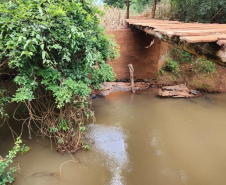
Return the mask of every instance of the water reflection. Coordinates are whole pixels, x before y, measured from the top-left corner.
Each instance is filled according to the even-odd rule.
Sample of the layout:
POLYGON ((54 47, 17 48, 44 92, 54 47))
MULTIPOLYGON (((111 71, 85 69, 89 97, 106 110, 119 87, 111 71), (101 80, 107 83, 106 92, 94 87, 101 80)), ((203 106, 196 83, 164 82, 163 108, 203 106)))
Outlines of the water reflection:
MULTIPOLYGON (((59 180, 53 177, 35 177, 31 175, 41 172, 58 172, 62 163, 71 159, 70 155, 66 154, 62 156, 57 153, 55 149, 51 150, 49 140, 41 141, 37 144, 30 142, 26 143, 33 149, 26 154, 16 159, 19 162, 22 169, 20 174, 16 174, 16 185, 33 185, 37 184, 48 185, 160 185, 184 185, 188 184, 195 185, 222 185, 226 184, 225 172, 226 170, 226 136, 225 132, 226 128, 226 95, 210 95, 190 100, 184 99, 161 99, 156 97, 156 92, 151 91, 140 95, 122 94, 94 100, 93 104, 96 115, 97 124, 90 125, 88 135, 91 145, 90 151, 78 151, 74 156, 75 160, 81 161, 78 163, 68 163, 64 165, 62 170, 63 178, 59 180), (49 146, 44 148, 42 145, 49 146)), ((9 141, 0 142, 0 154, 9 150, 9 141)))
MULTIPOLYGON (((163 167, 162 171, 161 171, 163 175, 174 180, 179 179, 183 185, 188 183, 188 178, 184 170, 180 169, 172 169, 169 163, 168 167, 163 167)), ((163 152, 164 145, 159 136, 153 135, 150 143, 153 148, 156 152, 156 155, 159 157, 161 157, 161 161, 166 165, 168 164, 167 161, 171 161, 170 160, 168 156, 166 151, 163 152)))
POLYGON ((104 157, 106 160, 106 165, 111 172, 112 174, 112 178, 110 184, 113 185, 126 185, 125 180, 122 175, 122 171, 128 168, 129 162, 129 160, 127 150, 127 145, 125 142, 127 138, 127 136, 120 127, 106 126, 95 124, 89 125, 88 138, 92 140, 94 144, 92 149, 100 153, 100 155, 104 155, 104 157))

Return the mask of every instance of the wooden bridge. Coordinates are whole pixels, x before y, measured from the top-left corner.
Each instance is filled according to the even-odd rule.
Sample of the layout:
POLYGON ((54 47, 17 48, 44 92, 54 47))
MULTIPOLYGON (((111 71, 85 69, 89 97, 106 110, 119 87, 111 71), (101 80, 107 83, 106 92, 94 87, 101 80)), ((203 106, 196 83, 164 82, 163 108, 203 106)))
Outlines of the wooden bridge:
POLYGON ((186 51, 214 62, 222 66, 226 66, 226 24, 214 24, 192 23, 184 23, 176 21, 159 20, 151 19, 144 20, 136 19, 126 19, 127 23, 132 27, 136 27, 136 28, 145 32, 148 34, 152 35, 161 40, 167 42, 171 44, 177 45, 186 51))

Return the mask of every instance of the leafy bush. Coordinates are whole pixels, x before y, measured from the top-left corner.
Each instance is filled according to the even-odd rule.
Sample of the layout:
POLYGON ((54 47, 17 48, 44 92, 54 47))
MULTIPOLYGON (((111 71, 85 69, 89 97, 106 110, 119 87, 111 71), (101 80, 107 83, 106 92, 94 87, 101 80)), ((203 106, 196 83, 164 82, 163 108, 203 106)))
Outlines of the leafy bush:
POLYGON ((215 64, 205 59, 201 58, 200 57, 197 61, 197 62, 194 63, 192 69, 192 71, 198 74, 199 73, 205 73, 212 74, 216 73, 216 71, 215 64))
POLYGON ((22 155, 31 149, 26 145, 22 145, 22 140, 19 138, 17 138, 17 141, 16 141, 14 146, 10 152, 9 150, 9 154, 4 158, 3 159, 0 155, 0 183, 1 185, 12 184, 15 179, 12 175, 16 172, 17 168, 11 166, 13 162, 13 159, 20 153, 22 155))
POLYGON ((46 0, 18 0, 0 3, 0 17, 1 15, 0 27, 1 33, 0 38, 1 42, 0 47, 0 61, 9 60, 9 67, 16 69, 18 73, 15 80, 19 87, 13 101, 19 102, 28 100, 30 101, 35 98, 34 91, 41 85, 47 90, 51 90, 59 107, 63 107, 64 103, 69 103, 74 94, 85 97, 91 92, 89 86, 93 85, 98 88, 99 84, 107 80, 113 81, 114 77, 111 67, 105 61, 115 56, 116 52, 113 47, 117 46, 106 36, 103 28, 99 24, 99 20, 96 15, 101 13, 98 8, 93 5, 91 1, 75 1, 67 0, 63 1, 57 0, 50 1, 46 0), (96 78, 90 78, 91 73, 96 78))
POLYGON ((92 0, 20 0, 12 1, 0 2, 0 66, 7 63, 10 69, 14 70, 12 76, 17 86, 16 94, 13 96, 12 101, 21 102, 29 109, 29 116, 26 120, 30 129, 30 122, 40 125, 40 132, 47 137, 54 138, 61 152, 72 151, 76 148, 80 148, 83 133, 79 130, 79 123, 84 124, 86 119, 89 119, 93 114, 90 108, 89 96, 92 88, 100 88, 100 83, 107 81, 113 81, 115 75, 111 67, 105 62, 108 60, 117 56, 116 43, 106 33, 104 27, 100 25, 100 21, 98 17, 104 14, 94 4, 92 0), (61 127, 62 119, 71 124, 68 124, 65 132, 65 126, 61 127), (51 132, 57 129, 59 132, 51 132), (57 142, 61 140, 62 145, 57 142), (49 129, 54 127, 54 130, 49 129))
POLYGON ((160 75, 161 74, 165 73, 165 71, 170 72, 176 76, 176 77, 180 77, 179 67, 178 63, 174 60, 173 59, 169 59, 166 63, 162 68, 160 71, 160 75))
POLYGON ((9 104, 10 98, 8 95, 7 91, 3 89, 0 89, 0 111, 1 119, 5 118, 3 117, 8 117, 8 114, 4 111, 4 107, 8 102, 9 104))

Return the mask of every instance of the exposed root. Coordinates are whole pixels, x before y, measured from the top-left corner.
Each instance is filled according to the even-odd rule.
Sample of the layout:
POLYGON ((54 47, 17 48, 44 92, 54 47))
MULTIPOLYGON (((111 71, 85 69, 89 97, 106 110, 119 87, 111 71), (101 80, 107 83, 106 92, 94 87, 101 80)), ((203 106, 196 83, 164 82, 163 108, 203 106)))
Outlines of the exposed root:
POLYGON ((62 181, 59 177, 59 173, 55 172, 38 172, 36 173, 35 173, 29 176, 24 178, 25 179, 27 179, 33 177, 39 177, 50 176, 56 178, 58 180, 62 181))
POLYGON ((22 128, 21 133, 22 135, 24 125, 26 124, 28 128, 29 132, 29 138, 31 138, 31 132, 32 132, 43 137, 47 137, 54 140, 57 147, 57 151, 64 155, 65 152, 74 153, 85 146, 84 138, 84 134, 86 130, 85 124, 87 123, 89 119, 93 119, 93 113, 91 109, 91 100, 78 97, 74 97, 73 101, 64 105, 66 106, 58 109, 54 99, 51 93, 47 93, 43 94, 39 89, 38 95, 35 100, 26 102, 17 107, 23 106, 27 108, 28 112, 27 116, 25 118, 21 116, 17 119, 14 113, 14 118, 22 122, 22 128), (38 128, 38 132, 34 132, 32 125, 34 125, 38 128))

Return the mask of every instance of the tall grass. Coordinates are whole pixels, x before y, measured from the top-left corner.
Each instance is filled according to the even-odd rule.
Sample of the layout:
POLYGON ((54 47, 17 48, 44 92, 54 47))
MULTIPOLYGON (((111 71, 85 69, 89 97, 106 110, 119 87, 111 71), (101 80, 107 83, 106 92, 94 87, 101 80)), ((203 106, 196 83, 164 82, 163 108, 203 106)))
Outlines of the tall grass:
MULTIPOLYGON (((169 0, 162 0, 161 2, 157 3, 156 10, 155 18, 160 19, 169 19, 170 15, 171 8, 171 4, 170 4, 169 0)), ((147 5, 145 9, 140 13, 140 16, 145 17, 151 17, 152 13, 152 7, 151 5, 147 5)))
POLYGON ((169 0, 163 0, 157 4, 156 11, 156 18, 161 19, 169 19, 170 17, 171 8, 171 4, 170 4, 169 0))
POLYGON ((113 7, 103 7, 103 6, 99 8, 106 14, 104 16, 100 17, 102 23, 101 24, 105 26, 108 29, 122 29, 126 27, 126 20, 125 22, 126 16, 126 10, 113 7))
MULTIPOLYGON (((112 7, 107 6, 107 7, 102 6, 98 7, 105 13, 105 15, 101 17, 100 16, 101 24, 104 26, 108 29, 122 29, 126 28, 126 20, 125 22, 126 16, 126 9, 123 9, 112 7)), ((163 0, 157 4, 156 11, 156 18, 159 19, 169 19, 169 18, 171 7, 169 0, 163 0)), ((152 6, 150 5, 149 7, 149 5, 140 13, 136 12, 134 8, 134 7, 131 6, 130 11, 130 18, 136 18, 143 17, 147 17, 147 18, 151 17, 152 10, 152 6)))

